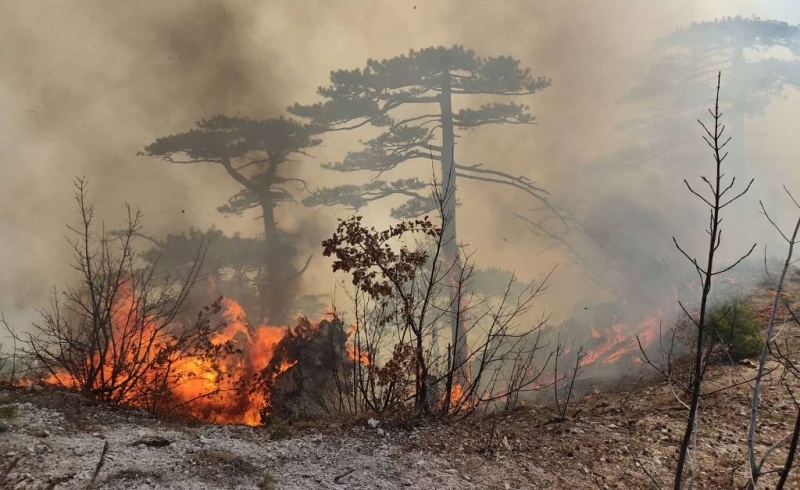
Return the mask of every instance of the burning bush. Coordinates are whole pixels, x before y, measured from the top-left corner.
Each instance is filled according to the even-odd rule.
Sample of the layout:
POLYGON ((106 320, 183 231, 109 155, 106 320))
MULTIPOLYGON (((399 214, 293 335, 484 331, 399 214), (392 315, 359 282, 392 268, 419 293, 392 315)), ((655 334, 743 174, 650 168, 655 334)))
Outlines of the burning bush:
POLYGON ((35 362, 46 382, 82 391, 102 401, 118 405, 133 405, 155 411, 183 403, 176 389, 188 382, 196 374, 194 366, 201 364, 209 367, 207 371, 217 376, 216 365, 218 359, 231 352, 230 343, 215 341, 211 318, 220 309, 218 304, 202 309, 194 319, 187 319, 186 299, 197 278, 204 250, 200 248, 189 274, 182 282, 170 277, 156 277, 152 268, 137 266, 133 243, 140 228, 141 214, 128 208, 126 228, 114 237, 104 231, 96 233, 93 226, 94 210, 86 201, 87 183, 80 178, 76 183, 76 200, 80 215, 80 226, 68 228, 76 238, 70 241, 75 254, 75 269, 81 274, 78 285, 66 289, 61 296, 55 295, 52 307, 42 312, 42 320, 24 339, 23 353, 35 362))
MULTIPOLYGON (((521 327, 515 322, 531 309, 534 301, 545 289, 546 279, 538 284, 526 284, 518 291, 514 290, 515 278, 511 278, 501 297, 494 301, 473 302, 466 290, 472 278, 473 269, 466 257, 453 257, 444 252, 445 234, 427 218, 404 221, 381 231, 363 225, 361 217, 355 216, 341 222, 332 237, 323 242, 325 256, 335 256, 333 270, 350 273, 355 291, 354 296, 356 323, 353 333, 353 406, 358 410, 381 412, 397 408, 451 415, 471 412, 475 407, 501 401, 512 408, 522 392, 534 389, 548 362, 537 356, 543 348, 542 329, 548 318, 543 317, 530 327, 521 327), (442 338, 442 331, 449 326, 453 328, 449 342, 442 338), (413 248, 407 242, 414 236, 423 238, 413 248), (471 344, 467 343, 467 335, 473 336, 471 344), (473 317, 468 326, 467 315, 473 317)), ((453 195, 435 193, 442 224, 447 222, 446 203, 453 195)))
POLYGON ((13 336, 23 342, 23 354, 34 361, 44 382, 84 392, 103 402, 190 416, 207 422, 255 425, 274 411, 308 413, 310 400, 327 410, 333 402, 332 392, 341 400, 348 389, 341 374, 351 370, 346 345, 348 336, 337 316, 316 325, 303 318, 295 328, 249 324, 241 305, 233 299, 223 297, 193 316, 189 312, 188 296, 197 281, 206 246, 202 243, 183 280, 156 274, 156 260, 140 266, 133 246, 140 229, 141 214, 128 209, 126 228, 113 235, 93 230, 94 208, 87 204, 87 182, 76 180, 80 226, 69 228, 76 237, 71 241, 80 282, 54 298, 52 308, 42 311, 42 321, 23 337, 13 336), (291 369, 291 376, 281 376, 291 369))

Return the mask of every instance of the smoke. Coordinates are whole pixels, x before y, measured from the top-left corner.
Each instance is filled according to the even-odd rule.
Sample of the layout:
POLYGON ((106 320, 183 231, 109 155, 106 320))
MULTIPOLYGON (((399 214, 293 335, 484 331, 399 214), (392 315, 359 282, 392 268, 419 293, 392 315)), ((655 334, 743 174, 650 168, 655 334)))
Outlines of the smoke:
POLYGON ((218 112, 254 115, 280 111, 285 104, 287 83, 281 79, 279 56, 267 45, 255 45, 253 36, 257 19, 247 2, 198 4, 186 1, 154 4, 128 3, 113 6, 98 1, 82 3, 80 8, 68 3, 6 4, 0 7, 3 26, 0 41, 3 45, 0 98, 5 109, 0 124, 4 138, 2 148, 3 214, 1 260, 10 280, 4 286, 5 309, 26 310, 43 305, 49 287, 66 282, 71 258, 64 225, 75 221, 71 180, 82 174, 90 180, 90 198, 109 227, 117 225, 123 217, 123 201, 142 208, 150 233, 158 234, 195 225, 206 226, 219 218, 213 209, 237 188, 212 168, 180 168, 138 158, 134 154, 155 137, 179 130, 200 118, 218 112))
MULTIPOLYGON (((652 60, 647 56, 653 41, 681 26, 726 15, 777 17, 787 14, 753 1, 616 1, 531 2, 512 0, 496 6, 490 2, 429 0, 308 2, 194 1, 108 3, 92 0, 77 5, 61 2, 5 2, 0 9, 0 152, 0 263, 6 279, 0 286, 1 307, 13 323, 23 327, 46 302, 49 288, 69 281, 71 256, 63 225, 75 220, 70 180, 84 174, 90 181, 90 196, 110 228, 121 222, 124 201, 143 208, 148 233, 157 235, 216 224, 226 232, 261 233, 256 214, 224 219, 215 209, 238 189, 219 167, 169 164, 134 155, 156 137, 189 129, 197 120, 218 113, 256 117, 276 117, 291 103, 316 101, 315 87, 326 84, 329 70, 362 66, 367 58, 384 58, 432 45, 463 44, 484 56, 512 54, 537 74, 553 78, 553 87, 525 99, 537 118, 538 126, 485 128, 463 134, 456 151, 460 164, 482 163, 529 177, 552 192, 556 201, 574 205, 590 236, 605 245, 601 252, 592 241, 579 250, 587 262, 582 266, 562 250, 552 251, 508 210, 530 217, 523 195, 464 182, 459 196, 470 219, 459 223, 460 239, 475 251, 477 264, 515 270, 527 279, 537 278, 556 263, 562 264, 546 301, 549 308, 563 316, 596 291, 596 284, 586 278, 585 265, 592 265, 596 276, 632 281, 638 290, 653 290, 669 280, 652 273, 653 260, 681 264, 669 237, 702 236, 702 221, 683 217, 686 211, 701 213, 701 207, 691 207, 681 179, 695 179, 708 160, 693 118, 682 122, 693 139, 677 140, 674 146, 692 148, 698 163, 681 162, 673 168, 625 167, 620 151, 645 142, 618 127, 642 108, 620 102, 652 60)), ((760 180, 798 181, 788 162, 770 168, 768 160, 786 162, 796 149, 790 135, 798 96, 793 94, 747 125, 769 134, 748 148, 748 154, 770 157, 749 167, 760 180)), ((283 229, 299 237, 300 255, 317 254, 303 282, 308 293, 328 293, 335 285, 327 262, 319 256, 318 240, 332 229, 341 211, 286 205, 278 218, 283 229)), ((325 137, 325 143, 298 171, 313 186, 327 186, 362 177, 322 171, 318 164, 339 158, 365 134, 344 133, 325 137)), ((752 198, 730 214, 728 243, 736 245, 752 236, 743 230, 757 218, 752 198)), ((374 222, 385 220, 388 206, 374 205, 364 211, 374 222)), ((780 197, 759 195, 772 206, 780 197)), ((707 97, 710 103, 714 88, 709 82, 707 97)))
MULTIPOLYGON (((690 252, 703 256, 707 210, 685 189, 683 178, 699 187, 701 174, 711 175, 714 166, 695 119, 708 119, 704 107, 712 106, 717 72, 709 72, 698 86, 703 92, 691 95, 704 102, 697 110, 660 126, 657 134, 625 130, 625 122, 646 116, 653 105, 666 114, 672 113, 668 98, 641 103, 625 103, 626 96, 650 70, 655 78, 675 80, 668 66, 654 70, 659 60, 654 58, 653 43, 682 26, 726 16, 760 16, 768 20, 777 16, 754 2, 673 2, 661 5, 636 1, 540 3, 507 2, 504 9, 488 9, 479 2, 461 2, 454 10, 452 24, 465 44, 476 47, 481 54, 511 53, 537 74, 553 78, 552 88, 521 100, 530 104, 539 124, 532 128, 499 127, 466 136, 456 152, 474 163, 495 164, 512 173, 526 175, 551 192, 554 200, 569 207, 584 225, 583 233, 568 235, 580 258, 546 249, 541 239, 519 233, 525 222, 506 218, 509 208, 532 219, 544 215, 530 210, 536 204, 511 191, 462 182, 461 196, 469 195, 470 224, 481 225, 462 229, 461 239, 478 247, 477 260, 486 260, 532 278, 541 277, 555 263, 561 264, 546 302, 561 318, 572 315, 576 307, 609 297, 597 281, 609 282, 624 300, 641 303, 642 309, 673 309, 675 282, 693 280, 693 270, 671 243, 675 235, 690 252), (665 141, 669 143, 658 156, 637 153, 633 150, 665 141)), ((774 191, 783 183, 797 182, 798 174, 774 155, 795 146, 777 134, 785 134, 787 106, 796 107, 800 99, 790 89, 783 100, 777 97, 762 116, 745 120, 747 142, 746 153, 736 146, 726 164, 736 172, 738 188, 742 190, 751 177, 757 181, 748 197, 726 210, 724 244, 719 257, 725 264, 746 251, 754 241, 777 253, 779 238, 758 213, 758 198, 776 215, 787 209, 788 199, 774 191)), ((723 76, 722 97, 731 100, 730 80, 723 76)), ((777 18, 794 23, 799 19, 777 18)), ((739 141, 744 135, 732 134, 739 141)))

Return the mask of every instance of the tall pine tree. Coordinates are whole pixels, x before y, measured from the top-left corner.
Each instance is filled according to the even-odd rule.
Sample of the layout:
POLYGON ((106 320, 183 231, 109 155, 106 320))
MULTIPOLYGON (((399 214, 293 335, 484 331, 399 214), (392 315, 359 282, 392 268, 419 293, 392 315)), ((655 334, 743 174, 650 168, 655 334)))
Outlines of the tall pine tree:
POLYGON ((241 186, 241 190, 229 199, 228 203, 218 208, 219 212, 239 215, 250 209, 260 209, 264 232, 262 255, 262 268, 255 282, 259 293, 260 319, 275 324, 285 324, 296 293, 294 286, 308 265, 310 256, 301 268, 292 263, 298 252, 280 229, 276 220, 276 210, 282 203, 294 201, 288 184, 306 185, 301 179, 289 176, 288 166, 297 164, 296 157, 321 143, 308 126, 284 117, 260 120, 219 115, 197 123, 197 127, 185 132, 160 138, 145 148, 144 155, 158 157, 168 162, 191 164, 208 163, 218 165, 241 186))
MULTIPOLYGON (((513 187, 550 206, 547 192, 523 176, 513 176, 494 168, 457 163, 454 155, 456 130, 472 129, 491 124, 532 124, 534 120, 527 105, 510 102, 492 102, 473 108, 453 111, 453 99, 457 96, 520 96, 533 94, 548 87, 550 79, 535 76, 516 59, 506 56, 483 58, 461 46, 441 47, 428 48, 380 61, 370 59, 363 68, 333 71, 330 76, 330 85, 317 90, 326 101, 310 105, 293 105, 288 111, 330 131, 354 129, 369 125, 385 128, 382 134, 365 142, 363 150, 349 153, 342 161, 324 165, 330 169, 343 172, 366 170, 380 174, 412 162, 439 160, 441 175, 440 196, 445 196, 443 237, 445 257, 452 287, 450 300, 453 355, 454 366, 465 376, 467 353, 462 304, 463 292, 459 286, 462 268, 456 237, 456 182, 462 178, 513 187)), ((319 189, 303 202, 308 205, 343 205, 357 210, 368 203, 391 196, 403 195, 409 198, 391 212, 396 219, 419 216, 435 209, 438 204, 427 191, 427 182, 416 177, 388 182, 376 179, 366 184, 319 189)))

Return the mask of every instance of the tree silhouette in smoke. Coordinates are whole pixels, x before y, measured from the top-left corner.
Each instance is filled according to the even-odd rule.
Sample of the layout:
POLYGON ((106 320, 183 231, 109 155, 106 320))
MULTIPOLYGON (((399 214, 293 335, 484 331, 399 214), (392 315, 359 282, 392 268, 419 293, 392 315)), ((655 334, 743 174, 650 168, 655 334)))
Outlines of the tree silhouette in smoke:
POLYGON ((261 254, 261 267, 255 281, 259 297, 261 320, 277 324, 284 323, 294 299, 294 285, 310 263, 310 256, 301 268, 292 263, 298 252, 280 229, 276 220, 275 211, 281 204, 294 201, 289 185, 293 184, 305 187, 304 180, 288 176, 287 166, 298 164, 296 157, 321 143, 310 127, 284 117, 260 120, 219 115, 198 122, 196 127, 186 132, 159 138, 144 149, 143 155, 159 157, 168 162, 179 163, 210 163, 220 165, 243 189, 230 198, 227 204, 217 208, 222 213, 239 215, 253 208, 260 208, 264 229, 261 254))
POLYGON ((623 100, 630 103, 654 102, 654 108, 626 125, 641 135, 652 135, 656 126, 657 133, 666 136, 663 141, 628 153, 623 161, 632 166, 658 158, 667 152, 676 139, 673 131, 663 129, 669 127, 684 127, 675 121, 682 121, 705 105, 700 95, 720 70, 729 82, 726 112, 730 122, 730 130, 739 136, 731 152, 743 156, 738 162, 744 162, 745 117, 762 114, 771 101, 784 93, 787 88, 800 88, 800 26, 778 21, 738 17, 724 18, 708 22, 693 23, 672 33, 656 42, 653 53, 654 61, 644 76, 623 100), (756 52, 766 53, 760 57, 754 56, 756 52))
MULTIPOLYGON (((704 96, 720 70, 728 81, 724 104, 729 133, 737 135, 731 143, 730 172, 747 175, 745 145, 745 117, 762 114, 770 102, 790 88, 800 88, 800 27, 782 22, 756 18, 729 17, 713 21, 690 24, 658 40, 651 49, 651 63, 621 102, 636 106, 636 115, 621 125, 635 143, 588 166, 586 172, 587 180, 606 195, 593 197, 591 205, 570 214, 581 218, 566 229, 546 215, 532 213, 521 216, 534 233, 561 247, 581 263, 595 282, 617 294, 639 299, 644 290, 656 291, 672 284, 687 284, 690 279, 666 259, 675 253, 661 239, 661 231, 674 222, 676 211, 683 201, 664 208, 663 202, 674 202, 663 194, 676 174, 688 169, 676 169, 680 165, 693 166, 697 158, 694 131, 684 122, 693 119, 708 106, 704 96), (631 192, 646 194, 647 199, 636 199, 631 192), (630 183, 641 182, 635 189, 630 183)), ((657 296, 665 296, 670 291, 658 291, 657 296)))
POLYGON ((782 93, 787 86, 800 87, 800 27, 782 21, 737 17, 724 18, 709 22, 693 23, 672 33, 658 41, 655 46, 658 61, 646 75, 639 86, 629 93, 628 100, 638 100, 655 96, 671 94, 679 97, 678 108, 692 110, 703 104, 701 98, 695 93, 695 89, 702 89, 715 75, 717 71, 729 72, 732 84, 731 89, 737 92, 729 97, 737 102, 736 112, 745 115, 762 113, 771 98, 782 93), (768 58, 747 60, 745 56, 747 50, 765 51, 773 48, 783 48, 793 59, 768 58), (664 76, 663 67, 668 67, 670 76, 664 76))
MULTIPOLYGON (((370 171, 381 175, 409 162, 437 159, 441 168, 441 196, 448 196, 442 210, 446 218, 443 231, 445 254, 453 285, 461 275, 461 264, 456 238, 456 179, 460 178, 513 187, 550 206, 547 192, 523 176, 514 176, 479 164, 469 165, 457 164, 454 157, 455 129, 471 129, 493 124, 531 124, 535 121, 525 104, 492 102, 476 108, 453 110, 453 96, 519 96, 533 94, 548 87, 551 82, 546 78, 533 76, 529 68, 521 68, 518 60, 506 56, 483 58, 461 46, 428 48, 380 61, 369 59, 364 68, 333 71, 330 76, 330 85, 317 90, 326 101, 309 105, 294 104, 288 111, 330 131, 354 129, 369 125, 385 128, 382 134, 365 142, 363 150, 349 153, 341 162, 325 164, 325 168, 341 172, 370 171)), ((427 180, 414 177, 389 181, 375 179, 363 185, 350 185, 319 189, 303 201, 307 205, 342 205, 357 210, 369 203, 392 196, 406 196, 408 200, 392 210, 392 216, 399 219, 417 217, 437 209, 437 201, 430 192, 427 180)), ((465 355, 466 337, 457 307, 461 293, 454 286, 451 299, 452 335, 464 345, 455 346, 456 355, 465 355)))
MULTIPOLYGON (((142 259, 167 271, 186 271, 190 267, 194 252, 201 243, 207 245, 203 268, 211 282, 204 288, 195 288, 192 292, 198 304, 205 304, 222 296, 233 297, 247 311, 257 311, 260 307, 259 295, 255 283, 265 267, 263 256, 264 244, 262 239, 251 237, 245 237, 238 233, 229 236, 213 226, 205 231, 193 228, 180 234, 169 234, 162 238, 144 237, 154 245, 142 254, 142 259)), ((302 311, 312 312, 322 311, 325 306, 319 295, 300 295, 293 298, 292 306, 302 311)))

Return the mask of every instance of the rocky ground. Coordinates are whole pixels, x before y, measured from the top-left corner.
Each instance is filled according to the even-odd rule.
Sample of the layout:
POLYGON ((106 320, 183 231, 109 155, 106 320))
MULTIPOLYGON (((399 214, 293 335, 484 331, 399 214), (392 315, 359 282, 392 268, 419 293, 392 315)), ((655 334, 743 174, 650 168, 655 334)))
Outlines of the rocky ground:
POLYGON ((304 429, 284 440, 273 440, 270 429, 173 423, 153 419, 138 413, 110 409, 88 403, 76 395, 48 390, 33 391, 3 390, 1 399, 5 432, 0 435, 0 451, 7 464, 19 457, 12 479, 18 484, 9 488, 87 488, 107 441, 108 451, 94 488, 123 489, 168 488, 179 489, 246 488, 325 489, 369 488, 378 489, 411 488, 478 488, 443 456, 427 451, 406 451, 404 445, 421 436, 419 431, 404 433, 386 431, 383 437, 367 424, 353 428, 348 435, 337 426, 336 435, 320 430, 304 429))
MULTIPOLYGON (((93 488, 102 489, 393 489, 624 489, 670 488, 677 447, 685 422, 686 411, 668 385, 657 379, 646 365, 632 365, 623 385, 595 390, 575 403, 567 420, 554 423, 552 407, 524 407, 512 413, 446 422, 425 421, 409 426, 386 420, 351 419, 327 420, 291 427, 286 438, 276 440, 276 429, 208 425, 156 419, 139 412, 104 407, 72 393, 45 388, 0 388, 0 487, 27 489, 86 489, 97 472, 93 488)), ((697 450, 698 488, 739 488, 746 480, 746 434, 750 396, 748 381, 755 373, 755 363, 747 361, 734 365, 717 364, 709 373, 709 390, 736 385, 705 398, 697 450)), ((769 374, 763 397, 758 449, 760 454, 791 432, 797 412, 777 370, 769 374)), ((773 294, 766 288, 755 297, 759 317, 766 317, 773 294)), ((784 462, 786 442, 775 450, 765 467, 775 470, 784 462)), ((800 488, 799 472, 793 472, 788 488, 800 488)), ((774 472, 764 478, 765 489, 773 486, 778 474, 774 472)), ((800 281, 795 281, 788 296, 800 297, 800 281)))
MULTIPOLYGON (((292 428, 289 438, 274 441, 271 429, 206 425, 157 420, 140 413, 104 408, 73 394, 51 390, 4 389, 1 393, 0 461, 17 463, 8 476, 9 488, 87 489, 107 441, 108 451, 93 488, 134 490, 150 488, 193 489, 235 488, 288 489, 509 489, 608 488, 633 489, 667 487, 686 413, 665 385, 642 385, 623 392, 591 395, 575 406, 582 412, 566 422, 550 423, 553 413, 547 409, 524 408, 510 414, 458 422, 429 424, 401 428, 383 420, 376 427, 367 420, 333 421, 292 428)), ((699 451, 700 488, 728 488, 732 473, 738 482, 743 480, 748 398, 744 388, 709 399, 701 424, 699 451)), ((781 395, 781 387, 775 382, 766 388, 761 438, 770 444, 791 431, 796 409, 781 395)), ((750 366, 718 367, 717 382, 755 372, 750 366)), ((780 463, 785 453, 782 448, 775 451, 772 461, 780 463)), ((800 479, 793 477, 791 488, 800 488, 800 479)))

